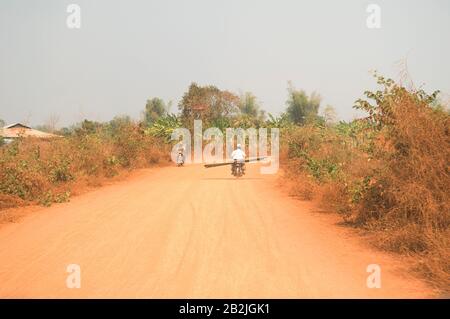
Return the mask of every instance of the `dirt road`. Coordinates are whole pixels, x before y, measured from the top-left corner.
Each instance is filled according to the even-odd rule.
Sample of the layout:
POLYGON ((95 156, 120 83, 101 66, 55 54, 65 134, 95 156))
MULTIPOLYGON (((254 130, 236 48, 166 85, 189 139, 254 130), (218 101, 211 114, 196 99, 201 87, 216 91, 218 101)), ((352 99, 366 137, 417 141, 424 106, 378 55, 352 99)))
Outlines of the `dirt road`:
POLYGON ((230 176, 228 167, 205 169, 199 166, 157 168, 139 171, 127 180, 73 198, 71 202, 41 209, 18 222, 0 227, 0 297, 96 297, 181 297, 287 298, 296 297, 430 297, 430 290, 409 276, 403 264, 396 259, 371 249, 350 230, 337 225, 339 217, 316 212, 312 204, 293 199, 280 192, 277 177, 260 175, 256 164, 249 166, 248 174, 238 181, 230 176), (367 275, 366 268, 370 264, 380 264, 382 289, 368 289, 366 283, 367 275), (81 288, 68 289, 66 285, 68 264, 78 264, 81 268, 81 288))

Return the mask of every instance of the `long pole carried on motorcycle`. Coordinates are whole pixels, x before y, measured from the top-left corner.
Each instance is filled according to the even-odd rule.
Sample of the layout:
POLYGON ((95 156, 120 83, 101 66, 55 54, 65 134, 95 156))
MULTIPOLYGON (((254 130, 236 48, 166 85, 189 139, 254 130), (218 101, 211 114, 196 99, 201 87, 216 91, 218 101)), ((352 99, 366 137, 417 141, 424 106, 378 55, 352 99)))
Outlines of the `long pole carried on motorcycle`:
MULTIPOLYGON (((207 168, 222 166, 228 165, 232 165, 234 163, 232 162, 226 162, 222 163, 219 163, 205 164, 204 167, 207 168)), ((260 161, 266 158, 267 158, 267 156, 265 157, 260 157, 252 159, 246 159, 245 161, 246 163, 251 162, 255 162, 260 161)))

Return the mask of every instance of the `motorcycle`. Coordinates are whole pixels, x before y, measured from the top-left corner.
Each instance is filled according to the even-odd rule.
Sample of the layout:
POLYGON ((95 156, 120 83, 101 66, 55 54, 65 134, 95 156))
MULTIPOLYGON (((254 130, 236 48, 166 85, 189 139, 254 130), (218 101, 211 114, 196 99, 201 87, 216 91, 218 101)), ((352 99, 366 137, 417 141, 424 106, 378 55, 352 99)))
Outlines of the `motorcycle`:
POLYGON ((207 168, 218 167, 220 166, 231 165, 231 172, 233 176, 238 177, 245 175, 245 162, 258 162, 268 157, 264 156, 263 157, 259 157, 251 159, 246 159, 245 161, 241 161, 233 160, 233 162, 228 161, 223 163, 215 163, 205 164, 204 167, 207 168))
POLYGON ((183 166, 184 164, 184 157, 183 153, 179 152, 177 156, 176 162, 177 166, 183 166))
POLYGON ((245 175, 245 171, 244 164, 243 162, 239 162, 236 160, 234 160, 232 166, 232 175, 238 178, 244 175, 245 175))

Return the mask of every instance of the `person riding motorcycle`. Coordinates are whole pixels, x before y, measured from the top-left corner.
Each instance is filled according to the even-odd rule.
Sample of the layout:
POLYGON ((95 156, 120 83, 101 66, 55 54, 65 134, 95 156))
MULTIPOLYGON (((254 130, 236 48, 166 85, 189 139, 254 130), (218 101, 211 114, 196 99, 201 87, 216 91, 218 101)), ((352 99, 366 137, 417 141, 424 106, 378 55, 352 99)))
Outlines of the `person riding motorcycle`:
POLYGON ((245 170, 245 159, 246 155, 244 151, 242 149, 241 144, 237 144, 237 148, 232 152, 231 157, 233 161, 232 170, 232 174, 234 175, 236 165, 234 164, 237 163, 241 163, 243 173, 245 170))
POLYGON ((183 165, 185 161, 184 152, 184 147, 180 147, 178 150, 177 159, 177 164, 178 166, 182 166, 183 165))

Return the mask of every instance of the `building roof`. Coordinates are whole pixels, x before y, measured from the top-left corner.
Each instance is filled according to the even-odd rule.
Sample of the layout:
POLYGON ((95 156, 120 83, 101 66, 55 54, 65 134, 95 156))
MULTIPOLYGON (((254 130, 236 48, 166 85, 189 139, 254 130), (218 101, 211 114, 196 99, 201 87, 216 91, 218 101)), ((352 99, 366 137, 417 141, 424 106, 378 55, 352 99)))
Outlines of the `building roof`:
POLYGON ((27 126, 20 123, 15 123, 8 125, 0 129, 0 136, 7 138, 29 137, 46 138, 50 138, 57 137, 57 135, 52 134, 33 129, 27 126))
POLYGON ((5 128, 9 129, 10 128, 16 128, 14 127, 20 128, 18 127, 30 129, 32 128, 30 127, 18 122, 15 123, 11 124, 4 127, 5 128))

